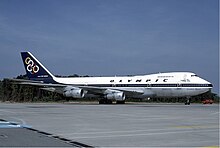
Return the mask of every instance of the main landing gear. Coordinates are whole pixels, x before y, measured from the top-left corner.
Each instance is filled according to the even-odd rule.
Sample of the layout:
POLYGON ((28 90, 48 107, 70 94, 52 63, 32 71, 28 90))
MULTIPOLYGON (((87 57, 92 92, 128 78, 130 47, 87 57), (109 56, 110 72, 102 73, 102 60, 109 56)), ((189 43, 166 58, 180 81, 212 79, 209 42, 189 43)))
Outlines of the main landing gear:
POLYGON ((99 99, 99 104, 112 104, 112 100, 105 99, 101 99, 100 101, 99 99))
POLYGON ((125 104, 125 101, 116 101, 116 104, 125 104))
POLYGON ((190 105, 191 101, 191 98, 187 97, 187 99, 185 101, 185 105, 190 105))
MULTIPOLYGON (((99 104, 112 104, 112 100, 105 99, 101 99, 100 101, 99 99, 99 104)), ((125 104, 125 101, 116 101, 116 104, 125 104)))

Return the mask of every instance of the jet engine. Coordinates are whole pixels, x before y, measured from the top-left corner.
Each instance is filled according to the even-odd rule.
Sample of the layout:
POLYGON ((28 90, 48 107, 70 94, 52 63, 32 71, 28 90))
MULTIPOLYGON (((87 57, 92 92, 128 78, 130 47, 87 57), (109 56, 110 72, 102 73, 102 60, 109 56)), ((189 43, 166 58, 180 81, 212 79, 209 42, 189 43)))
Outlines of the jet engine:
POLYGON ((111 92, 113 93, 108 93, 106 96, 106 98, 110 100, 123 101, 125 100, 125 94, 122 92, 111 92))
POLYGON ((63 95, 66 97, 80 98, 84 98, 85 94, 84 90, 79 88, 71 87, 70 89, 69 87, 65 89, 63 95))

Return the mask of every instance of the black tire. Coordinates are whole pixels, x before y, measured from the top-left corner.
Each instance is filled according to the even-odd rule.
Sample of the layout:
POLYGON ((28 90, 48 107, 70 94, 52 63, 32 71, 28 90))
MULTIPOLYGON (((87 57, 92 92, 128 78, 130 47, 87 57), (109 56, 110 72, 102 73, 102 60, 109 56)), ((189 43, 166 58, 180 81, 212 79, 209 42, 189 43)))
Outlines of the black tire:
POLYGON ((185 102, 185 105, 190 105, 191 101, 190 97, 189 100, 188 98, 185 102))
POLYGON ((99 104, 105 104, 105 100, 104 99, 100 99, 102 100, 99 100, 99 104))
POLYGON ((70 98, 66 98, 66 101, 69 102, 70 100, 70 98))
POLYGON ((102 99, 100 101, 99 99, 99 104, 112 104, 112 100, 102 99))
POLYGON ((125 104, 125 101, 116 101, 116 104, 125 104))
POLYGON ((112 104, 112 100, 106 100, 106 104, 112 104))

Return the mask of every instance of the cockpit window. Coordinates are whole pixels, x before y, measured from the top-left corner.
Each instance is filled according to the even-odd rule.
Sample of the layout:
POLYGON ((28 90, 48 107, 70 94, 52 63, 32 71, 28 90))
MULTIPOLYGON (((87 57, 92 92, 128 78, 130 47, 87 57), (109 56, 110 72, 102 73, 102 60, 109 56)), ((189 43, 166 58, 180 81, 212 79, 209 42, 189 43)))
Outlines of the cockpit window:
POLYGON ((198 77, 198 75, 191 75, 191 77, 198 77))

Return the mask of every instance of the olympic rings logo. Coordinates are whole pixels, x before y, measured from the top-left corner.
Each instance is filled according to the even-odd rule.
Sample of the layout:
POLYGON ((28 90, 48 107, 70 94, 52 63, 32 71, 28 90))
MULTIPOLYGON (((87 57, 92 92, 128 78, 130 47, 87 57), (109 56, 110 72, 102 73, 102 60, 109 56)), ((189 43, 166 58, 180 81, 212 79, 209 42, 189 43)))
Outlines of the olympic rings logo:
POLYGON ((28 57, 25 59, 25 63, 27 66, 27 71, 28 71, 32 74, 34 74, 38 72, 39 70, 39 66, 35 64, 33 60, 32 61, 30 57, 28 57))

